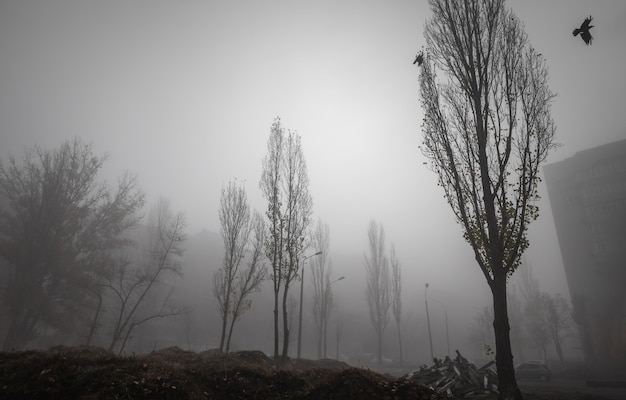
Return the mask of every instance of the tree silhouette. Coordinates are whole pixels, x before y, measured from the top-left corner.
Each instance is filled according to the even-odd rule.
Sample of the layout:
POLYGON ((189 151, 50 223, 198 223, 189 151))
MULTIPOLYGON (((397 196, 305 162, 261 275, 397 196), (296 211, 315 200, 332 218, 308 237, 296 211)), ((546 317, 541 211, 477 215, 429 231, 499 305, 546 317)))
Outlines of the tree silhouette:
POLYGON ((366 276, 367 288, 366 295, 369 311, 370 319, 377 335, 377 359, 379 364, 382 363, 382 339, 390 318, 390 309, 392 300, 391 295, 391 283, 389 267, 389 261, 386 255, 385 242, 385 235, 383 226, 372 220, 369 225, 368 232, 369 256, 365 256, 366 268, 366 276))
POLYGON ((403 364, 403 353, 401 329, 402 313, 402 302, 401 298, 402 288, 402 278, 400 262, 397 257, 394 245, 392 243, 390 254, 391 276, 391 298, 392 296, 391 307, 396 325, 398 337, 399 351, 399 360, 400 364, 403 364))
POLYGON ((299 134, 291 131, 286 132, 281 123, 280 118, 276 118, 272 126, 267 146, 268 151, 263 161, 263 169, 260 184, 263 195, 269 203, 266 213, 268 220, 268 232, 265 251, 271 266, 270 278, 273 282, 274 298, 274 358, 279 359, 279 304, 281 289, 282 295, 283 346, 281 355, 283 359, 287 357, 290 339, 288 292, 292 282, 299 277, 300 259, 306 247, 306 238, 312 211, 312 200, 309 190, 309 182, 306 164, 299 134))
POLYGON ((123 257, 106 284, 107 289, 112 292, 116 311, 109 349, 113 351, 118 346, 118 354, 122 353, 134 330, 144 323, 152 320, 184 314, 186 309, 174 305, 171 299, 174 286, 169 286, 167 294, 160 296, 159 286, 167 286, 172 277, 182 278, 182 258, 184 250, 183 245, 186 239, 184 214, 180 212, 175 214, 171 211, 169 202, 161 197, 149 212, 146 230, 138 257, 132 258, 123 257), (149 307, 156 303, 158 307, 149 307))
POLYGON ((1 299, 8 309, 8 330, 2 347, 6 350, 23 348, 30 340, 37 338, 45 329, 66 334, 76 317, 83 317, 92 304, 92 295, 88 288, 95 288, 95 276, 112 262, 111 253, 127 244, 121 234, 138 221, 137 211, 143 206, 143 194, 136 187, 136 180, 128 175, 121 177, 117 189, 97 182, 97 175, 108 156, 96 156, 90 145, 83 144, 79 139, 63 143, 57 150, 37 148, 28 149, 20 160, 10 157, 8 164, 0 163, 0 198, 6 199, 6 205, 0 209, 0 255, 6 262, 8 280, 1 299))
POLYGON ((314 320, 317 330, 317 358, 327 358, 327 335, 328 325, 334 301, 330 277, 332 269, 328 254, 329 244, 329 226, 320 219, 312 235, 312 249, 319 255, 310 259, 311 266, 312 282, 314 294, 313 299, 313 312, 314 320))
POLYGON ((213 274, 213 293, 218 301, 219 310, 222 321, 219 350, 224 352, 226 341, 228 320, 233 312, 236 286, 238 285, 239 269, 247 250, 252 225, 250 223, 250 208, 247 201, 245 187, 234 182, 229 182, 227 186, 222 188, 220 201, 219 218, 224 248, 224 258, 221 267, 213 274))
POLYGON ((545 61, 529 44, 521 23, 511 11, 504 9, 504 0, 430 0, 433 17, 425 24, 426 56, 420 70, 420 91, 424 114, 422 150, 439 179, 455 217, 462 227, 465 240, 471 245, 476 260, 492 292, 494 315, 494 327, 500 398, 522 398, 515 379, 507 306, 507 279, 520 263, 520 257, 529 244, 527 236, 528 224, 539 216, 536 205, 540 166, 554 146, 555 126, 550 114, 551 102, 554 96, 547 86, 548 74, 545 61), (439 71, 444 75, 444 80, 437 77, 439 71))

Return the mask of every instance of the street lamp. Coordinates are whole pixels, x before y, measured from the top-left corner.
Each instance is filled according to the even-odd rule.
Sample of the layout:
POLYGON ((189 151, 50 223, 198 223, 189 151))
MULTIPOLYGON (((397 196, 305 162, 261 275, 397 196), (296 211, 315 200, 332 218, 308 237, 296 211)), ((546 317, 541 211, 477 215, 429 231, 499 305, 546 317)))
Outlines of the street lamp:
POLYGON ((303 292, 304 272, 304 268, 306 260, 314 256, 321 255, 323 251, 319 251, 312 255, 303 258, 302 262, 303 268, 302 266, 301 281, 300 295, 299 318, 298 342, 297 347, 297 359, 300 359, 301 353, 302 329, 302 325, 303 303, 303 292))
MULTIPOLYGON (((323 304, 324 304, 322 308, 323 310, 321 322, 322 326, 323 334, 322 340, 323 346, 322 356, 326 359, 327 339, 327 324, 329 316, 329 312, 328 295, 324 294, 323 304)), ((325 289, 325 293, 330 290, 332 285, 337 282, 345 279, 345 276, 342 276, 330 282, 329 282, 325 289)), ((337 355, 338 353, 339 344, 337 340, 337 355)))
POLYGON ((450 356, 450 350, 449 335, 448 324, 447 309, 444 303, 443 302, 436 299, 430 299, 440 304, 441 304, 444 310, 445 320, 446 337, 447 349, 447 354, 449 358, 450 356))
POLYGON ((427 282, 425 285, 425 294, 424 294, 426 310, 429 339, 430 349, 431 360, 434 360, 433 346, 432 341, 431 328, 430 324, 428 307, 427 298, 427 289, 429 285, 427 282))

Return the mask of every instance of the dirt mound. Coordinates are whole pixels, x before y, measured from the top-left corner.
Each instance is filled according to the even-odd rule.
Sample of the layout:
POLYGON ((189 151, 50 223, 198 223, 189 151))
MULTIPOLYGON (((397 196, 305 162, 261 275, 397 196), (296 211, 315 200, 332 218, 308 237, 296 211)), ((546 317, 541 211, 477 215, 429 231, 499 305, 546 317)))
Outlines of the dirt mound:
POLYGON ((71 354, 91 358, 101 358, 114 357, 114 353, 110 351, 100 347, 94 346, 85 346, 87 345, 72 347, 64 346, 55 346, 48 349, 47 352, 51 354, 62 354, 66 355, 71 354))
MULTIPOLYGON (((355 368, 334 360, 286 360, 278 366, 262 352, 247 351, 224 354, 214 351, 197 354, 175 347, 164 349, 147 354, 119 357, 104 349, 83 346, 79 347, 55 347, 45 351, 0 352, 0 399, 198 399, 327 400, 359 399, 364 400, 443 400, 447 397, 409 379, 381 375, 367 369, 355 368)), ((533 390, 524 393, 524 398, 533 400, 584 399, 588 400, 597 398, 577 393, 533 390)), ((497 396, 492 394, 474 398, 494 400, 497 396)))
POLYGON ((105 350, 91 347, 56 347, 46 351, 0 352, 0 398, 57 399, 132 399, 148 398, 171 399, 393 399, 442 399, 429 390, 404 380, 397 380, 363 369, 353 368, 336 361, 288 360, 278 367, 263 352, 249 351, 224 354, 213 352, 199 354, 174 347, 153 352, 149 354, 118 357, 105 350))

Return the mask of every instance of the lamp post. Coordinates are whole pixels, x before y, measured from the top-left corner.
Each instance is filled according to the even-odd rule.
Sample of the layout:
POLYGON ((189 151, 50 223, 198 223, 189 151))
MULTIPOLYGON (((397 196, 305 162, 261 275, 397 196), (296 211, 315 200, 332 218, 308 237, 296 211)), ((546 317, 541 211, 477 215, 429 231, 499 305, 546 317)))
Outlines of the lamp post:
POLYGON ((446 337, 447 349, 447 354, 449 358, 450 356, 450 350, 449 333, 448 324, 447 309, 444 303, 443 302, 436 299, 430 299, 440 304, 441 304, 444 310, 445 320, 446 337))
POLYGON ((299 318, 299 323, 297 351, 297 359, 300 359, 301 353, 302 329, 303 304, 303 291, 304 273, 304 269, 306 260, 314 256, 321 255, 323 251, 319 251, 312 255, 303 258, 302 262, 303 268, 302 266, 301 280, 300 295, 299 318))
POLYGON ((427 316, 427 320, 429 339, 430 349, 431 361, 434 360, 433 346, 432 341, 431 328, 430 324, 428 307, 427 298, 427 289, 429 285, 427 282, 425 285, 425 295, 424 293, 426 312, 427 316))
MULTIPOLYGON (((322 328, 323 332, 322 343, 323 343, 322 350, 322 356, 326 359, 327 339, 327 324, 329 317, 330 308, 329 303, 328 296, 325 294, 323 302, 324 302, 323 308, 323 317, 320 322, 323 326, 322 328)), ((330 286, 339 281, 345 279, 345 276, 342 276, 332 281, 326 286, 325 293, 330 290, 330 286)), ((338 344, 337 342, 337 353, 338 351, 338 344)))

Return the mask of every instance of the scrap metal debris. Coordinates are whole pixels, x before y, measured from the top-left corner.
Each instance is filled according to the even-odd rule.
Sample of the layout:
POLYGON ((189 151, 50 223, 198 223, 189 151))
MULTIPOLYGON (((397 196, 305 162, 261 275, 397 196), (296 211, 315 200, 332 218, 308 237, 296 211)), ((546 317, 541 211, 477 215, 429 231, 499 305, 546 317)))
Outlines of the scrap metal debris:
POLYGON ((428 367, 424 365, 418 370, 408 373, 403 377, 417 383, 429 387, 439 393, 444 393, 449 397, 454 396, 458 398, 469 398, 489 393, 497 393, 497 373, 493 370, 494 360, 479 368, 469 362, 456 350, 457 355, 453 360, 446 356, 443 360, 435 358, 432 366, 428 367))

